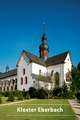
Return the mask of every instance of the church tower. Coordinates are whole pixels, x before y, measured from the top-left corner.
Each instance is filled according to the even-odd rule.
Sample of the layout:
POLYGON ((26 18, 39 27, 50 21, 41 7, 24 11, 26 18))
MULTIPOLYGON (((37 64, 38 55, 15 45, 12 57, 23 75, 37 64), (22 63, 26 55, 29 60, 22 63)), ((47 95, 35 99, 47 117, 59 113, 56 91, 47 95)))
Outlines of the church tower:
POLYGON ((43 33, 41 42, 42 42, 40 46, 39 47, 39 57, 45 61, 47 60, 48 56, 48 52, 49 50, 47 42, 46 34, 44 33, 43 33))

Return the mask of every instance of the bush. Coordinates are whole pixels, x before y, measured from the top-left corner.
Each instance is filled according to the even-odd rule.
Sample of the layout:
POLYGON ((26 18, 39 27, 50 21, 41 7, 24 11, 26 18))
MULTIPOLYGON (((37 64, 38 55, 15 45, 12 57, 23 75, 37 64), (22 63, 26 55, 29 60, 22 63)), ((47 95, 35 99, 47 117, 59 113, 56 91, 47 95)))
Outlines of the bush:
POLYGON ((31 98, 36 98, 37 96, 37 90, 33 87, 32 86, 29 90, 30 99, 31 98))
POLYGON ((64 84, 62 88, 62 94, 63 98, 69 98, 69 92, 67 86, 64 84))
POLYGON ((19 93, 17 97, 18 97, 18 100, 23 100, 23 95, 21 91, 19 91, 19 93))
POLYGON ((71 94, 71 90, 70 92, 65 84, 61 87, 58 87, 53 90, 53 97, 56 98, 65 98, 63 99, 68 98, 73 98, 74 97, 72 93, 71 94))
POLYGON ((26 99, 30 99, 30 96, 28 92, 27 91, 25 98, 26 99))
POLYGON ((2 92, 2 94, 4 97, 8 97, 10 92, 8 91, 4 91, 6 92, 2 92))
POLYGON ((79 99, 80 101, 80 92, 77 92, 75 95, 78 101, 79 99))
POLYGON ((2 97, 0 95, 0 105, 2 102, 2 97))
POLYGON ((8 97, 8 101, 12 101, 12 103, 15 99, 13 93, 14 92, 10 92, 8 97))
POLYGON ((14 92, 14 96, 17 97, 18 97, 20 93, 21 92, 17 90, 15 91, 14 92))
POLYGON ((57 87, 57 89, 56 87, 53 91, 53 97, 61 97, 62 95, 62 88, 57 87))
POLYGON ((38 96, 37 94, 38 99, 47 99, 48 98, 48 94, 45 90, 41 88, 41 89, 38 90, 38 96))

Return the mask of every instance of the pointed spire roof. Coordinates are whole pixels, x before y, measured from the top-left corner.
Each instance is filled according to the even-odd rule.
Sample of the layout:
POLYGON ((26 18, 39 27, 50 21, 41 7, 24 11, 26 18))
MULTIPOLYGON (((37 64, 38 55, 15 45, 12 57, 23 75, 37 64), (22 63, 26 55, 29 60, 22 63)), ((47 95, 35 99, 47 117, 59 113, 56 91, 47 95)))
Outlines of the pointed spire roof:
POLYGON ((45 32, 42 34, 42 41, 44 40, 48 40, 47 39, 45 32))

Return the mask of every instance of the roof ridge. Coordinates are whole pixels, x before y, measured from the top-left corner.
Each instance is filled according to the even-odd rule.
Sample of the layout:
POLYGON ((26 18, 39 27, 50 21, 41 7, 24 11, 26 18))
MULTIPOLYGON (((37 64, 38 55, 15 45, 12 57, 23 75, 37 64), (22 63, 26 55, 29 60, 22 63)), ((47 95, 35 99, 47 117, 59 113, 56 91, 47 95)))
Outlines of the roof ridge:
POLYGON ((23 50, 23 53, 27 53, 32 55, 40 59, 38 56, 32 53, 25 50, 23 50))
POLYGON ((63 52, 50 57, 48 57, 48 59, 59 56, 61 56, 61 55, 69 53, 69 49, 68 51, 63 52))
POLYGON ((57 55, 51 57, 47 59, 46 63, 45 61, 46 65, 47 66, 48 66, 60 64, 64 63, 65 60, 67 56, 67 54, 70 52, 68 51, 61 53, 57 55))
POLYGON ((12 69, 7 72, 5 71, 6 72, 1 72, 0 76, 2 74, 8 73, 14 71, 18 70, 17 69, 17 68, 13 69, 12 69))
POLYGON ((33 54, 32 53, 25 50, 23 50, 23 54, 24 52, 29 58, 37 63, 44 65, 45 65, 45 62, 37 56, 33 54))

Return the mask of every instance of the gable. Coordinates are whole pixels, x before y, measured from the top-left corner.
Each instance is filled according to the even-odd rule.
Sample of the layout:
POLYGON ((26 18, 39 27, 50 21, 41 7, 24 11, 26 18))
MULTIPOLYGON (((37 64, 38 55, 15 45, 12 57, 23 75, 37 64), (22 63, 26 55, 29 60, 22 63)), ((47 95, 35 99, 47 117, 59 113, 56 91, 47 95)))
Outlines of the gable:
POLYGON ((43 60, 42 60, 38 57, 34 55, 29 52, 23 50, 19 59, 17 63, 17 67, 21 59, 23 59, 27 61, 27 63, 29 59, 30 62, 32 62, 45 66, 45 64, 43 60), (27 57, 28 59, 26 59, 27 57))
POLYGON ((65 63, 67 63, 67 65, 70 64, 72 64, 71 57, 69 53, 68 53, 65 60, 65 63))
POLYGON ((29 64, 30 60, 26 55, 24 52, 23 55, 22 53, 17 63, 17 67, 20 63, 21 65, 24 61, 26 64, 29 64))

